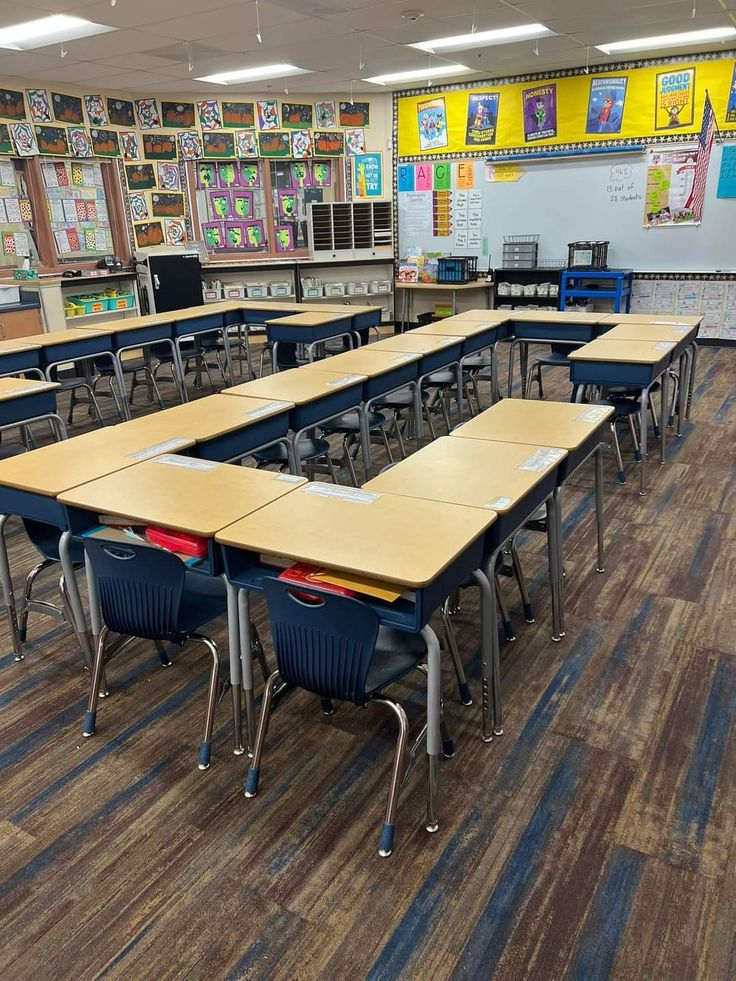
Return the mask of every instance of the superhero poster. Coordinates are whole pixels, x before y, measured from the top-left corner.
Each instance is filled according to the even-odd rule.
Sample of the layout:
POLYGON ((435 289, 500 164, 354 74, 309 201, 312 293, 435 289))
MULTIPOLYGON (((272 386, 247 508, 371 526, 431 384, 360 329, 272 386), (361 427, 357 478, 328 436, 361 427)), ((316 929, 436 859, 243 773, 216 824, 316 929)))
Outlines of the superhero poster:
POLYGON ((530 89, 526 89, 522 91, 524 131, 525 142, 533 142, 555 138, 557 134, 557 95, 555 83, 549 83, 530 89))
POLYGON ((672 130, 682 126, 690 126, 694 125, 695 79, 695 68, 680 68, 656 74, 655 130, 672 130))
POLYGON ((592 78, 590 89, 586 123, 586 134, 617 134, 621 132, 624 111, 628 76, 592 78))
POLYGON ((491 146, 495 144, 496 138, 499 100, 499 93, 470 93, 468 97, 468 101, 465 144, 469 146, 491 146))
POLYGON ((425 151, 446 147, 448 143, 447 118, 444 96, 423 102, 417 103, 417 110, 420 150, 425 151))

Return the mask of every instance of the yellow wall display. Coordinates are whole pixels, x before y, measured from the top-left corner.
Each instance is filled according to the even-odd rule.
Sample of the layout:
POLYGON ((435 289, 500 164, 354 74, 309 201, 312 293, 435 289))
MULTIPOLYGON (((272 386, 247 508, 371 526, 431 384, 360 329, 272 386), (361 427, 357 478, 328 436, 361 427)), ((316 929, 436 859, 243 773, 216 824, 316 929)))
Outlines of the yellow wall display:
POLYGON ((450 153, 474 153, 483 155, 504 150, 529 148, 535 150, 567 144, 621 143, 673 135, 687 139, 700 131, 705 93, 708 89, 720 131, 736 133, 736 64, 733 51, 720 56, 693 56, 662 64, 618 65, 616 71, 571 74, 554 78, 531 76, 528 81, 483 86, 476 84, 435 90, 429 115, 427 93, 395 97, 398 157, 446 156, 450 153), (431 125, 431 139, 426 136, 431 125))

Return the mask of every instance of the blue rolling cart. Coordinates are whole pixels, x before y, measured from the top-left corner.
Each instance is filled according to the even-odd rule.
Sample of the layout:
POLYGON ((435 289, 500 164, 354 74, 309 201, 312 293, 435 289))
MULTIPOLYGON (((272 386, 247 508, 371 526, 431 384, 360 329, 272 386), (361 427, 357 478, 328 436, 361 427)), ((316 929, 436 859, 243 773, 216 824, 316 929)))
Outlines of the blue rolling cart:
POLYGON ((585 298, 608 299, 613 301, 613 313, 630 312, 633 277, 633 269, 567 269, 562 272, 560 292, 560 310, 566 310, 568 301, 585 298))

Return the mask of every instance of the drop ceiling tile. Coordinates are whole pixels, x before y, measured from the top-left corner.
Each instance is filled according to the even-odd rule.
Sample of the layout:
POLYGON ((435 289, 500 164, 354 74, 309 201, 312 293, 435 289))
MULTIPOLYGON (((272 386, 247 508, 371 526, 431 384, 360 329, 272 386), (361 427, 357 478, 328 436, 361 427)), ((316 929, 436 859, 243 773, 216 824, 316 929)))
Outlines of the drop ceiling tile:
POLYGON ((70 55, 80 61, 92 61, 103 60, 111 56, 118 56, 148 51, 160 47, 162 43, 162 36, 147 32, 134 30, 121 30, 109 33, 68 42, 66 46, 70 55))
POLYGON ((136 28, 158 23, 163 24, 168 21, 175 21, 188 15, 201 14, 205 5, 210 17, 216 16, 223 19, 228 16, 226 8, 238 4, 242 0, 210 0, 205 4, 200 0, 119 0, 115 7, 111 7, 109 0, 94 0, 93 5, 86 7, 84 15, 87 19, 111 25, 118 28, 136 28))
POLYGON ((51 68, 35 72, 34 80, 46 82, 50 88, 55 82, 61 85, 67 84, 76 87, 80 86, 84 87, 93 86, 105 89, 110 88, 117 79, 119 71, 111 72, 105 67, 94 63, 84 62, 79 63, 69 62, 65 60, 51 68))

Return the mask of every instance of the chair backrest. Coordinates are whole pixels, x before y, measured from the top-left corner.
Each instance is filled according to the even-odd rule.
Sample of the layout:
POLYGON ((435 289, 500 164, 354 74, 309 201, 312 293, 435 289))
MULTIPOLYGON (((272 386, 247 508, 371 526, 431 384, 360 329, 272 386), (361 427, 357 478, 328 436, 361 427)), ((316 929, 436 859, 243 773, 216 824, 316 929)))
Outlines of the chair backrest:
POLYGON ((103 620, 109 629, 121 634, 155 640, 160 639, 175 642, 182 636, 178 628, 179 612, 185 580, 185 566, 177 556, 164 550, 134 543, 119 543, 90 538, 85 538, 84 545, 95 579, 103 620))
POLYGON ((326 698, 348 701, 361 705, 369 701, 365 689, 366 679, 374 653, 379 626, 378 617, 374 610, 358 600, 324 592, 306 593, 302 588, 276 579, 264 579, 264 588, 271 624, 272 634, 279 672, 286 683, 298 686, 326 698))

